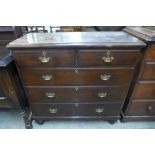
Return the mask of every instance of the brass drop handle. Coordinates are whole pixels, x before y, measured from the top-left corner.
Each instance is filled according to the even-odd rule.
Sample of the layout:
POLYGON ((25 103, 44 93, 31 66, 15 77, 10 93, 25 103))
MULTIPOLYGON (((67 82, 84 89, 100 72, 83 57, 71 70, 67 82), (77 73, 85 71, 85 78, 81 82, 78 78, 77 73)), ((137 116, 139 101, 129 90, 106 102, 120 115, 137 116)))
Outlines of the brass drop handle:
POLYGON ((74 90, 77 91, 79 90, 79 87, 75 87, 74 90))
POLYGON ((40 61, 40 62, 44 63, 48 63, 49 62, 51 58, 46 56, 47 54, 44 50, 41 55, 43 55, 38 58, 40 61))
POLYGON ((49 108, 49 112, 52 114, 54 114, 58 112, 58 109, 56 108, 49 108))
POLYGON ((103 98, 104 98, 108 95, 107 94, 106 92, 100 92, 102 93, 98 93, 98 97, 103 98))
POLYGON ((112 57, 109 50, 106 54, 106 56, 102 57, 102 60, 107 63, 109 63, 113 61, 114 59, 113 55, 112 57))
POLYGON ((97 108, 95 109, 96 113, 103 113, 104 109, 105 108, 97 108))
POLYGON ((55 97, 55 93, 46 93, 45 95, 49 98, 54 98, 55 97))
POLYGON ((152 109, 152 106, 148 105, 150 106, 147 106, 148 111, 152 111, 153 107, 152 109))
POLYGON ((14 94, 15 92, 12 87, 10 87, 8 88, 9 94, 14 94))
POLYGON ((44 63, 48 63, 49 62, 51 58, 49 57, 44 56, 37 58, 41 61, 40 62, 44 63))
POLYGON ((8 98, 6 97, 0 97, 0 100, 4 100, 8 98))
POLYGON ((42 78, 47 81, 52 79, 53 76, 51 75, 43 75, 42 78))
POLYGON ((108 81, 111 76, 112 75, 109 75, 103 74, 105 75, 100 75, 101 80, 106 81, 107 79, 108 81))

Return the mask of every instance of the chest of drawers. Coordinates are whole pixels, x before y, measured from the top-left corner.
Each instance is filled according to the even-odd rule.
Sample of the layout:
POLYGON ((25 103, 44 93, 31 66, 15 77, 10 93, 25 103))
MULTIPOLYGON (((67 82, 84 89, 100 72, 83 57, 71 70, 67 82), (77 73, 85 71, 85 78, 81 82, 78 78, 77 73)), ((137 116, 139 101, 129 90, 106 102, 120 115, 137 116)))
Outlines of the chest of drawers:
POLYGON ((140 27, 129 27, 124 30, 147 43, 147 47, 144 51, 144 54, 143 59, 140 66, 140 71, 135 82, 132 93, 131 92, 130 97, 127 104, 124 106, 123 111, 123 121, 128 121, 135 120, 139 121, 140 120, 144 121, 145 120, 155 120, 155 31, 146 28, 140 27))
POLYGON ((0 59, 0 108, 11 108, 13 107, 13 103, 19 103, 18 100, 18 99, 15 92, 13 84, 11 80, 9 72, 10 68, 10 64, 12 64, 13 58, 12 60, 11 56, 6 57, 8 58, 4 57, 2 58, 4 59, 0 59))
POLYGON ((146 44, 124 32, 73 32, 69 33, 64 33, 48 34, 32 33, 14 41, 7 46, 11 51, 15 60, 23 86, 29 101, 30 109, 32 112, 32 118, 41 124, 44 120, 59 119, 100 119, 110 121, 111 123, 120 118, 121 110, 129 90, 131 82, 134 78, 139 63, 142 55, 141 50, 146 44))
POLYGON ((0 59, 0 94, 0 108, 12 108, 20 112, 21 112, 24 107, 25 107, 27 103, 25 95, 19 79, 15 64, 12 56, 10 55, 8 55, 0 59))
MULTIPOLYGON (((17 38, 17 31, 14 30, 13 27, 9 26, 0 26, 0 108, 15 108, 20 107, 20 99, 19 99, 22 93, 17 94, 15 90, 15 81, 17 81, 17 85, 19 85, 20 85, 18 81, 17 77, 11 77, 16 74, 16 70, 14 62, 9 50, 4 47, 10 42, 17 38)), ((19 87, 21 86, 17 86, 19 87)))

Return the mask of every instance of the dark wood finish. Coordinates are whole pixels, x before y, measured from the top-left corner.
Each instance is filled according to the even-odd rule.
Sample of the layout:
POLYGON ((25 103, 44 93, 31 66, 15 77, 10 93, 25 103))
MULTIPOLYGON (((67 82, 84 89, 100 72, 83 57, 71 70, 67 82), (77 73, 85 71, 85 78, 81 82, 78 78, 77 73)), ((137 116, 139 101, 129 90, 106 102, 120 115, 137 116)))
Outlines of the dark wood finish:
POLYGON ((155 120, 155 110, 154 112, 155 104, 155 73, 154 75, 155 67, 155 31, 142 27, 128 27, 124 29, 126 30, 125 31, 142 40, 147 43, 147 47, 146 49, 145 47, 143 60, 142 60, 139 74, 129 100, 128 100, 123 108, 123 114, 122 112, 123 117, 123 121, 136 121, 155 120))
POLYGON ((155 99, 155 83, 138 83, 137 85, 136 83, 135 92, 132 97, 132 100, 141 99, 155 99))
POLYGON ((143 122, 146 121, 146 122, 150 121, 148 122, 152 121, 152 123, 155 119, 155 117, 153 116, 124 116, 121 121, 121 122, 125 123, 123 122, 129 122, 133 121, 136 122, 134 121, 141 122, 139 121, 143 122))
POLYGON ((144 27, 136 26, 129 26, 131 27, 127 27, 123 30, 125 31, 142 40, 146 42, 154 42, 155 40, 155 31, 152 30, 144 27))
POLYGON ((0 108, 12 108, 12 101, 6 97, 2 96, 0 96, 0 108))
POLYGON ((37 88, 31 87, 33 88, 26 87, 26 89, 27 95, 30 101, 30 103, 36 103, 40 102, 44 103, 51 102, 55 103, 55 102, 74 103, 81 103, 86 102, 90 103, 99 102, 120 102, 120 103, 124 101, 126 96, 127 90, 127 88, 125 87, 63 87, 55 87, 51 88, 47 87, 41 87, 37 88), (108 94, 104 97, 98 97, 99 93, 105 93, 108 94), (49 97, 48 98, 47 93, 55 93, 55 96, 53 97, 49 97))
POLYGON ((153 101, 147 100, 149 101, 133 101, 133 102, 130 106, 130 108, 127 113, 129 116, 154 116, 155 114, 155 100, 153 101))
POLYGON ((55 104, 33 104, 35 105, 31 105, 31 107, 34 113, 33 112, 34 117, 39 116, 37 117, 42 117, 46 118, 48 117, 61 118, 68 117, 75 118, 73 117, 81 118, 86 117, 95 118, 99 117, 100 118, 104 118, 104 116, 118 116, 120 111, 120 105, 118 104, 83 104, 79 104, 78 106, 75 104, 55 104), (51 109, 57 109, 57 112, 55 113, 51 113, 50 110, 51 109), (103 112, 97 113, 96 110, 99 109, 103 109, 103 112))
MULTIPOLYGON (((124 32, 94 32, 96 33, 88 32, 71 32, 69 33, 59 33, 51 34, 31 33, 11 43, 7 46, 11 50, 17 65, 19 74, 29 101, 30 109, 32 112, 32 118, 37 121, 44 121, 59 118, 68 118, 70 119, 75 118, 98 119, 107 120, 113 123, 120 118, 121 109, 128 93, 131 82, 135 77, 136 69, 141 60, 142 55, 140 50, 145 47, 145 43, 124 32), (47 50, 46 57, 52 57, 53 62, 51 61, 40 63, 37 58, 46 54, 40 53, 47 50), (104 74, 107 78, 103 78, 104 74)), ((31 126, 30 119, 28 124, 31 126)))
POLYGON ((18 107, 19 104, 20 106, 20 102, 16 93, 14 83, 14 78, 11 76, 15 75, 13 73, 15 72, 15 68, 13 60, 9 50, 5 48, 6 45, 13 40, 16 39, 16 36, 14 27, 10 26, 0 26, 0 108, 13 108, 18 107))
POLYGON ((75 62, 74 57, 74 50, 60 50, 54 49, 52 50, 43 49, 39 50, 18 50, 13 53, 14 57, 16 58, 16 62, 18 66, 23 67, 69 67, 74 66, 75 62), (50 58, 49 62, 45 63, 42 63, 40 59, 39 61, 39 57, 42 57, 43 55, 44 52, 47 58, 48 57, 50 58))
POLYGON ((25 112, 26 107, 28 106, 26 97, 22 87, 21 82, 19 78, 15 64, 9 50, 4 47, 11 41, 20 36, 21 36, 21 32, 20 34, 18 33, 19 32, 20 27, 6 27, 2 26, 4 27, 0 27, 0 108, 13 108, 17 111, 21 113, 23 116, 26 128, 28 128, 32 127, 31 122, 29 118, 31 118, 28 116, 30 116, 28 112, 25 112), (18 28, 18 31, 17 33, 17 30, 18 28))
MULTIPOLYGON (((8 26, 0 26, 0 61, 6 56, 10 54, 10 51, 4 47, 7 45, 7 44, 17 38, 17 34, 19 38, 21 35, 20 36, 16 30, 16 27, 8 26)), ((18 27, 19 30, 21 27, 18 27)))
POLYGON ((106 57, 107 55, 108 50, 80 50, 79 53, 79 63, 81 67, 85 67, 100 66, 100 67, 107 66, 135 66, 139 60, 139 58, 141 55, 142 54, 138 51, 130 51, 120 50, 116 51, 114 50, 110 50, 110 56, 111 56, 115 59, 111 62, 107 63, 102 60, 102 57, 106 57))
POLYGON ((58 33, 30 33, 25 36, 21 37, 19 40, 15 40, 6 46, 11 49, 32 48, 59 48, 63 48, 63 49, 67 47, 72 48, 91 48, 96 47, 108 49, 113 48, 119 48, 136 49, 140 49, 143 47, 145 47, 145 43, 144 43, 138 39, 124 32, 65 32, 66 33, 62 32, 58 33))
POLYGON ((155 80, 155 62, 147 62, 147 60, 144 64, 144 68, 142 74, 140 78, 140 80, 144 81, 144 80, 148 81, 155 80))
POLYGON ((148 46, 148 48, 145 56, 145 60, 155 61, 155 44, 151 44, 153 45, 148 46))
POLYGON ((6 107, 10 108, 14 105, 11 105, 16 102, 18 102, 17 96, 16 95, 15 90, 13 86, 9 75, 7 71, 3 70, 5 71, 1 71, 0 78, 0 86, 3 91, 3 95, 1 96, 0 97, 0 107, 3 108, 8 108, 6 107))
POLYGON ((131 80, 133 76, 134 69, 132 68, 99 68, 101 69, 93 68, 81 69, 81 68, 61 69, 53 69, 45 68, 47 69, 39 68, 25 68, 20 71, 22 82, 23 80, 24 85, 66 85, 70 86, 74 85, 75 86, 80 85, 78 86, 85 85, 94 85, 98 86, 105 85, 128 85, 128 84, 131 80), (109 79, 105 80, 103 80, 101 79, 101 75, 110 75, 109 79), (52 76, 50 80, 46 80, 42 77, 44 76, 47 76, 48 75, 52 76))
POLYGON ((4 60, 0 63, 1 64, 0 69, 0 84, 1 92, 0 90, 2 96, 0 96, 0 97, 5 98, 5 101, 2 103, 7 103, 2 107, 4 108, 9 107, 14 108, 19 111, 21 111, 26 105, 27 107, 27 102, 25 94, 23 90, 23 88, 20 81, 19 76, 15 67, 15 64, 12 58, 12 56, 10 56, 5 59, 7 60, 2 59, 4 60), (7 61, 8 59, 9 63, 7 61), (5 63, 6 61, 6 65, 5 63))
POLYGON ((10 80, 8 76, 6 71, 2 73, 2 72, 1 70, 0 77, 0 108, 11 108, 12 106, 10 98, 7 97, 8 92, 5 91, 8 89, 4 88, 7 86, 4 85, 4 81, 3 80, 4 76, 9 79, 9 80, 7 84, 8 85, 10 85, 10 80))

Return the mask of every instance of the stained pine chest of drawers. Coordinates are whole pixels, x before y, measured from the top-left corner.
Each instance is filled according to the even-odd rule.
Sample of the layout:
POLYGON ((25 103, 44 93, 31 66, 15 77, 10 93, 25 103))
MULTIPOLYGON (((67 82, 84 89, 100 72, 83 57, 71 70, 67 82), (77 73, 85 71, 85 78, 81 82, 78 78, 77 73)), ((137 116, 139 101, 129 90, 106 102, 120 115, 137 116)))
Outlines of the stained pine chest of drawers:
POLYGON ((120 116, 121 110, 129 90, 131 82, 134 78, 136 72, 137 66, 141 59, 141 50, 145 45, 143 42, 135 38, 124 32, 73 32, 69 33, 57 33, 53 34, 43 33, 45 34, 37 33, 32 33, 28 34, 23 37, 16 40, 7 46, 11 51, 14 57, 24 89, 27 95, 33 119, 40 123, 46 120, 65 118, 70 118, 101 119, 111 121, 109 122, 116 121, 120 116))

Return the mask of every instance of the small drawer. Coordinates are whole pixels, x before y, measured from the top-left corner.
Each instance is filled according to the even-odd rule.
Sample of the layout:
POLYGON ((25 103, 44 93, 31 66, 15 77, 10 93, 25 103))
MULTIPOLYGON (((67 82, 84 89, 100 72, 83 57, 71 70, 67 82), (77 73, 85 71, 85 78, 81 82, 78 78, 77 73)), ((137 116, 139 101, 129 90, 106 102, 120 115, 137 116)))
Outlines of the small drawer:
POLYGON ((61 103, 59 102, 65 103, 72 102, 76 103, 77 102, 86 102, 90 103, 97 102, 120 102, 121 104, 124 102, 127 92, 127 88, 125 87, 84 87, 80 87, 76 86, 78 87, 56 87, 52 88, 46 87, 25 87, 26 91, 28 97, 30 102, 35 104, 36 103, 40 102, 43 103, 50 102, 50 103, 54 102, 61 103))
POLYGON ((77 69, 79 68, 73 69, 45 69, 38 68, 34 69, 24 69, 20 71, 20 73, 22 80, 25 85, 80 85, 78 86, 87 85, 93 86, 109 85, 113 86, 116 85, 129 85, 130 82, 132 78, 134 70, 129 68, 130 69, 115 69, 111 68, 97 69, 77 69))
POLYGON ((135 116, 151 116, 149 115, 155 116, 155 101, 133 101, 130 105, 128 111, 128 115, 135 116))
POLYGON ((78 52, 79 58, 79 65, 82 67, 86 67, 84 66, 90 67, 94 66, 98 67, 105 66, 135 66, 137 62, 139 62, 140 55, 141 55, 140 51, 125 51, 117 50, 119 51, 113 50, 109 50, 111 51, 105 50, 81 50, 78 52))
POLYGON ((31 50, 17 51, 17 50, 12 52, 17 64, 18 64, 19 67, 45 67, 43 66, 48 67, 67 67, 74 66, 74 51, 72 50, 59 50, 55 49, 49 50, 44 49, 42 50, 31 50))
POLYGON ((134 89, 134 94, 132 98, 134 100, 144 100, 151 99, 155 99, 155 83, 138 83, 136 86, 135 91, 134 89))
POLYGON ((44 117, 59 117, 57 118, 66 117, 85 117, 90 116, 94 117, 111 116, 118 116, 120 115, 121 107, 119 104, 83 104, 47 104, 34 104, 36 105, 31 105, 32 113, 33 116, 44 117))
POLYGON ((155 62, 145 62, 143 72, 141 76, 140 80, 155 80, 155 62))

